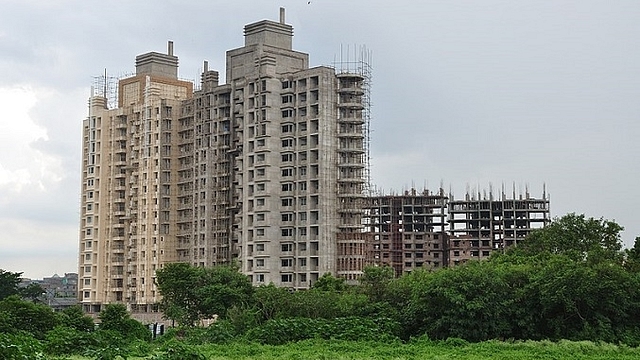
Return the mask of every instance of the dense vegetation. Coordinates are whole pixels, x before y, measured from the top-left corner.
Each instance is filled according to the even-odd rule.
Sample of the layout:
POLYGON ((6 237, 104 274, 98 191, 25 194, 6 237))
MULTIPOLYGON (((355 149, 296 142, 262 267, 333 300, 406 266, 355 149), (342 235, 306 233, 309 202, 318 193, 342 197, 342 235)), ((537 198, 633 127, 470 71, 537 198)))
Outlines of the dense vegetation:
MULTIPOLYGON (((610 221, 569 214, 555 221, 549 226, 530 235, 522 245, 493 255, 487 261, 473 261, 457 267, 435 271, 416 271, 395 279, 392 269, 383 267, 367 268, 359 286, 348 286, 342 280, 325 273, 310 290, 294 292, 273 286, 252 287, 248 279, 232 267, 200 268, 184 264, 170 264, 157 272, 158 287, 163 296, 162 308, 166 316, 180 325, 153 343, 145 326, 130 318, 123 305, 108 305, 100 315, 101 324, 98 328, 76 307, 57 314, 43 305, 28 301, 9 285, 0 284, 0 358, 17 358, 20 350, 29 359, 41 354, 60 355, 81 354, 99 359, 113 359, 117 356, 151 356, 155 359, 246 358, 275 358, 282 351, 295 358, 370 358, 444 356, 464 358, 484 358, 495 352, 505 352, 503 358, 538 357, 560 358, 570 350, 573 358, 638 357, 640 341, 640 237, 632 249, 622 251, 619 225, 610 221), (219 319, 207 328, 197 327, 198 321, 215 316, 219 319)), ((14 282, 12 273, 0 272, 6 278, 14 282)))

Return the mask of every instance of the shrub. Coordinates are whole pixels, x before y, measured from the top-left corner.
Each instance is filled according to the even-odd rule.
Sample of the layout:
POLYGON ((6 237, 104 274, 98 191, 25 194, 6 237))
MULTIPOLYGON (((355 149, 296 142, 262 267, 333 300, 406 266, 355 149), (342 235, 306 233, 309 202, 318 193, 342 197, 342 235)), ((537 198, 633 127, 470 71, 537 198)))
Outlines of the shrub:
POLYGON ((0 333, 0 359, 12 359, 35 360, 44 359, 42 344, 30 334, 23 332, 20 332, 11 334, 5 333, 0 333))
POLYGON ((79 331, 75 329, 63 326, 58 326, 46 334, 45 339, 45 352, 52 355, 81 355, 87 348, 91 348, 97 346, 97 341, 91 333, 84 331, 79 331))
POLYGON ((157 354, 152 357, 153 360, 206 360, 205 356, 193 346, 188 345, 175 339, 170 339, 164 343, 161 349, 161 353, 157 354))

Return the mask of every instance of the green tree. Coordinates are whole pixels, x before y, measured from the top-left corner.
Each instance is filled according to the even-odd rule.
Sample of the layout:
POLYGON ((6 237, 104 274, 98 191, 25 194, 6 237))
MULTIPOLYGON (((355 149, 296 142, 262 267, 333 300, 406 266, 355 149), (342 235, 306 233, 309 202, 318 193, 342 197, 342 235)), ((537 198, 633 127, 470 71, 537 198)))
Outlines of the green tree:
POLYGON ((19 289, 19 294, 24 298, 29 300, 33 302, 36 302, 40 300, 45 292, 44 288, 40 285, 36 283, 32 283, 23 288, 19 289))
POLYGON ((152 335, 148 328, 136 320, 131 317, 124 304, 107 304, 99 314, 98 317, 100 321, 99 328, 100 331, 114 332, 120 335, 125 341, 125 342, 137 339, 142 340, 150 340, 152 335))
POLYGON ((165 265, 163 268, 156 271, 156 280, 159 292, 162 296, 160 307, 164 314, 167 318, 175 321, 180 325, 192 325, 202 317, 198 312, 199 300, 196 294, 196 289, 199 284, 199 269, 186 263, 171 263, 165 265))
POLYGON ((528 256, 546 252, 553 254, 563 254, 576 261, 587 261, 593 263, 603 261, 612 261, 621 263, 623 259, 621 233, 625 229, 615 222, 603 219, 587 218, 583 215, 578 215, 571 213, 560 218, 556 218, 552 223, 541 229, 534 231, 518 246, 509 250, 513 252, 528 256))
POLYGON ((386 266, 379 267, 377 266, 371 266, 364 268, 362 277, 360 279, 360 285, 366 295, 374 302, 380 302, 384 300, 388 292, 388 287, 389 285, 395 277, 395 273, 392 267, 386 266))
POLYGON ((89 316, 85 315, 80 306, 76 305, 65 309, 60 313, 60 317, 62 325, 78 331, 87 332, 93 331, 95 327, 93 319, 89 316))
POLYGON ((0 301, 0 332, 5 332, 12 333, 18 331, 24 331, 28 332, 38 339, 44 339, 45 334, 59 324, 59 319, 52 309, 45 305, 39 304, 35 304, 31 302, 22 300, 17 294, 0 301))
POLYGON ((630 271, 638 273, 640 270, 640 236, 635 238, 634 246, 630 249, 625 249, 625 268, 630 271))
POLYGON ((156 272, 158 288, 163 298, 160 305, 167 318, 174 320, 180 325, 191 326, 201 319, 212 318, 215 314, 223 318, 231 307, 248 305, 252 300, 254 289, 249 279, 234 267, 220 266, 209 268, 196 267, 183 263, 171 263, 156 272))
POLYGON ((0 300, 4 299, 12 295, 15 295, 19 293, 18 285, 21 280, 22 273, 16 273, 10 272, 0 269, 0 300))
POLYGON ((344 278, 338 278, 334 277, 331 273, 324 273, 312 286, 312 288, 323 291, 336 291, 340 292, 346 290, 348 285, 346 283, 344 278))

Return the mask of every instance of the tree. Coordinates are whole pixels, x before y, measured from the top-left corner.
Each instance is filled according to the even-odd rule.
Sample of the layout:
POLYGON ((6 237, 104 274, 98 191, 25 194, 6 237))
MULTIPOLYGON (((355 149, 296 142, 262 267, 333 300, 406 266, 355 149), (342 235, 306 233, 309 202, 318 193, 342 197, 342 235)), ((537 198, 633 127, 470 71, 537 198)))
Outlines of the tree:
POLYGON ((119 334, 126 341, 130 341, 135 339, 144 340, 150 340, 152 335, 148 328, 136 320, 131 317, 124 304, 107 304, 98 316, 100 321, 99 330, 113 331, 119 334))
POLYGON ((158 289, 162 297, 160 307, 164 314, 167 318, 175 321, 181 325, 192 325, 201 317, 197 310, 198 300, 195 291, 199 281, 198 269, 186 263, 171 263, 156 271, 156 281, 158 285, 158 289))
POLYGON ((394 279, 395 275, 393 268, 386 266, 379 267, 375 266, 370 266, 365 268, 364 268, 362 277, 360 279, 360 283, 363 290, 369 297, 371 301, 378 302, 383 301, 387 293, 387 289, 392 280, 394 279))
POLYGON ((621 234, 624 228, 615 222, 603 219, 587 218, 583 215, 578 215, 571 213, 560 218, 556 218, 551 224, 541 229, 534 231, 518 246, 509 250, 515 253, 525 255, 534 255, 544 252, 555 254, 563 254, 576 261, 587 261, 593 263, 604 261, 613 261, 621 264, 623 258, 621 234))
POLYGON ((27 299, 35 303, 36 302, 42 297, 45 292, 45 291, 42 287, 42 286, 36 283, 32 283, 21 289, 20 288, 19 292, 21 296, 25 299, 27 299))
POLYGON ((625 249, 625 268, 630 271, 635 272, 640 272, 640 236, 635 238, 634 246, 630 249, 625 249))
POLYGON ((85 315, 80 306, 76 305, 67 308, 62 311, 60 315, 62 324, 63 325, 78 331, 86 332, 90 332, 94 330, 95 325, 93 319, 89 316, 85 315))
POLYGON ((175 321, 182 325, 191 326, 201 319, 211 318, 215 315, 225 318, 228 309, 234 306, 242 306, 251 302, 254 289, 250 281, 246 276, 239 273, 237 268, 226 266, 218 266, 210 268, 195 267, 185 263, 171 263, 156 272, 158 288, 163 298, 160 305, 166 317, 175 321))
POLYGON ((10 272, 0 269, 0 300, 4 299, 12 295, 15 295, 19 293, 18 285, 21 280, 22 273, 16 273, 10 272))
POLYGON ((347 285, 344 278, 338 278, 334 277, 331 273, 324 273, 312 286, 312 288, 322 291, 336 291, 340 292, 347 289, 347 285))
POLYGON ((44 339, 45 333, 49 331, 59 324, 59 319, 52 309, 45 305, 39 304, 35 304, 31 302, 22 300, 17 294, 0 301, 0 332, 14 332, 22 330, 31 333, 36 339, 44 339))

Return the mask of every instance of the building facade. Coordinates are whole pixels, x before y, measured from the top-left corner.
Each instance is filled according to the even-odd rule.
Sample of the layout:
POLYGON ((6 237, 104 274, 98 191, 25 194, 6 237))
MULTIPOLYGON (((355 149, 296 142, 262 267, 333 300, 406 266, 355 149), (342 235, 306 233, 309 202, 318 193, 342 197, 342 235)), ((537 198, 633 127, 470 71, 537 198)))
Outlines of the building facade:
POLYGON ((167 54, 149 53, 136 57, 136 74, 118 81, 117 106, 110 106, 107 91, 95 90, 90 99, 89 116, 84 122, 79 284, 79 297, 86 311, 99 312, 103 303, 124 302, 134 311, 155 311, 159 296, 155 287, 155 271, 170 262, 187 262, 200 267, 236 263, 255 285, 272 283, 291 288, 308 288, 324 273, 330 272, 355 282, 366 262, 366 244, 362 216, 364 209, 367 161, 368 87, 369 68, 364 58, 354 63, 309 68, 309 55, 292 49, 293 28, 286 23, 282 9, 279 22, 265 20, 245 26, 245 46, 227 52, 226 83, 220 84, 218 72, 209 69, 206 61, 199 86, 177 78, 178 61, 170 41, 167 54))

